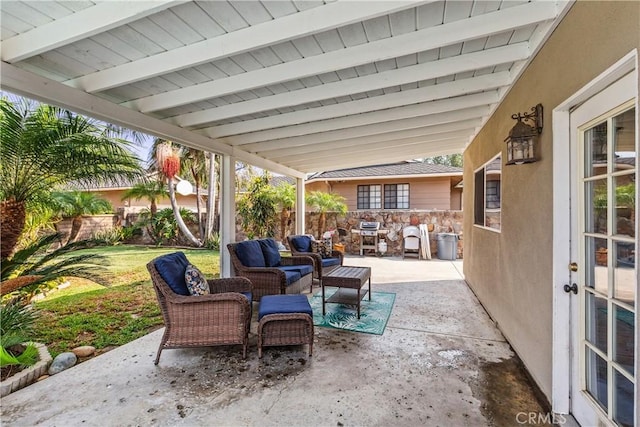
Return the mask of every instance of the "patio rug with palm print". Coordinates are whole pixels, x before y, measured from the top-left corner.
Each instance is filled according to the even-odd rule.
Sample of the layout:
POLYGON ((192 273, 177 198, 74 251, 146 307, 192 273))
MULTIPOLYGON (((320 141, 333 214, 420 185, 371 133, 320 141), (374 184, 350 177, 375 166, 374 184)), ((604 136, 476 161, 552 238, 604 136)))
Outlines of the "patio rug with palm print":
MULTIPOLYGON (((395 301, 395 293, 381 292, 372 292, 371 302, 366 295, 361 304, 361 319, 357 318, 356 306, 333 303, 326 303, 326 316, 322 317, 322 297, 321 293, 317 293, 310 299, 310 303, 313 310, 313 318, 314 326, 326 327, 379 335, 383 334, 395 301)), ((335 292, 338 288, 326 288, 327 298, 335 292)))

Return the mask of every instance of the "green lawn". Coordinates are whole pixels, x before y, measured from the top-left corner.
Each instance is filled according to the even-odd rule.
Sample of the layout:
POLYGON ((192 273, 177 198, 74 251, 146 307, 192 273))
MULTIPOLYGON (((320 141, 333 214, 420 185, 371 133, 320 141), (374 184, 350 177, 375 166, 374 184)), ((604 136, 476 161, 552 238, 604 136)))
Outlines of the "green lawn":
MULTIPOLYGON (((37 323, 35 340, 46 344, 53 356, 81 345, 91 345, 100 351, 105 351, 114 346, 122 345, 162 326, 162 318, 146 267, 147 262, 158 256, 177 250, 173 248, 156 248, 120 245, 86 250, 84 252, 98 253, 108 258, 110 264, 108 268, 113 277, 108 287, 104 287, 89 280, 70 278, 71 287, 53 292, 36 304, 42 315, 37 323)), ((219 255, 217 251, 194 249, 179 249, 185 253, 190 262, 197 266, 208 278, 219 277, 219 255)))

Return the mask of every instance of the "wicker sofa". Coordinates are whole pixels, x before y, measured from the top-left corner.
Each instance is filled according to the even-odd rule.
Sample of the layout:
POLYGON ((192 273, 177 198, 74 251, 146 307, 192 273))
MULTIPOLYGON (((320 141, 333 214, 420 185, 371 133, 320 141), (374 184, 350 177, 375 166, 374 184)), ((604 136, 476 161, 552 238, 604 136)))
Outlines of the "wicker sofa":
POLYGON ((261 296, 279 294, 299 294, 307 287, 312 291, 312 279, 314 268, 314 260, 309 256, 301 256, 281 257, 278 250, 278 246, 274 239, 259 239, 227 244, 227 245, 236 275, 247 278, 252 282, 253 301, 260 301, 261 296))
POLYGON ((344 256, 342 252, 333 250, 330 257, 324 258, 318 253, 312 252, 312 246, 313 236, 309 235, 289 235, 287 239, 292 255, 297 256, 303 255, 312 257, 314 261, 314 278, 321 282, 323 276, 339 266, 343 265, 344 256))
POLYGON ((176 252, 159 257, 151 261, 147 265, 162 313, 165 325, 165 330, 160 343, 155 361, 157 366, 163 349, 193 347, 204 347, 222 345, 242 345, 244 358, 246 358, 252 310, 250 301, 251 297, 252 285, 250 281, 242 277, 208 280, 210 294, 193 296, 186 291, 185 272, 189 263, 183 252, 176 252))

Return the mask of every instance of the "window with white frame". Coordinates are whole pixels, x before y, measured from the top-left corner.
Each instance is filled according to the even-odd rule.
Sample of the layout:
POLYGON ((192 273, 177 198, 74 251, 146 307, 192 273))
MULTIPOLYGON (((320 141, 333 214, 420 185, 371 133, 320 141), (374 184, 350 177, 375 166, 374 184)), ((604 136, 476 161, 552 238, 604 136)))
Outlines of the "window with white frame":
POLYGON ((474 224, 499 231, 501 228, 501 156, 498 155, 475 172, 474 177, 474 224))
POLYGON ((384 184, 384 209, 409 209, 409 184, 384 184))
POLYGON ((357 190, 357 209, 380 209, 382 205, 381 202, 381 185, 358 185, 357 190))

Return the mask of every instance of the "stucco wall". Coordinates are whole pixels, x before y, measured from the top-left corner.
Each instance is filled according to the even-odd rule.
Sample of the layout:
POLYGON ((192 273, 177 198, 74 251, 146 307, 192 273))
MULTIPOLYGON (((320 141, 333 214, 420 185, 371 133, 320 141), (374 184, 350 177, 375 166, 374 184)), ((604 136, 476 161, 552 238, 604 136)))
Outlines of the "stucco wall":
POLYGON ((381 185, 384 191, 384 184, 409 184, 409 209, 430 209, 447 210, 452 209, 451 198, 452 186, 451 177, 445 177, 415 178, 381 179, 368 179, 339 182, 331 182, 331 191, 341 195, 346 198, 346 202, 348 210, 353 211, 357 210, 357 189, 358 185, 381 185))
MULTIPOLYGON (((127 208, 128 212, 139 212, 144 209, 149 209, 150 205, 148 199, 144 198, 138 200, 132 199, 122 200, 122 197, 126 190, 124 189, 113 189, 115 190, 101 191, 95 193, 110 202, 116 212, 123 207, 127 208)), ((195 211, 196 209, 196 196, 193 194, 185 196, 176 193, 176 199, 179 206, 195 211)), ((171 208, 171 204, 168 195, 156 201, 158 209, 171 208)), ((203 201, 201 206, 203 211, 206 210, 206 197, 203 197, 203 201)))
POLYGON ((598 2, 578 1, 571 9, 487 123, 464 153, 464 182, 469 183, 463 196, 465 249, 464 273, 467 281, 516 351, 545 395, 550 399, 552 387, 552 215, 553 204, 552 143, 564 144, 568 141, 552 141, 552 110, 630 51, 640 46, 640 2, 598 2), (496 233, 473 226, 473 171, 501 152, 505 156, 504 139, 515 122, 510 118, 512 113, 529 111, 537 102, 544 105, 544 129, 541 139, 539 161, 534 164, 503 166, 502 183, 502 232, 496 233))
MULTIPOLYGON (((101 215, 83 216, 82 226, 78 234, 77 240, 91 239, 97 233, 107 231, 113 229, 114 226, 120 224, 121 220, 117 215, 110 214, 101 215)), ((61 241, 66 242, 71 231, 73 218, 69 217, 65 217, 55 225, 57 232, 61 233, 61 241)))

